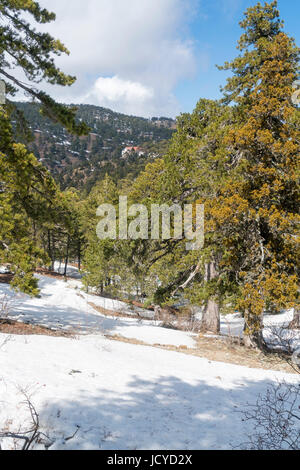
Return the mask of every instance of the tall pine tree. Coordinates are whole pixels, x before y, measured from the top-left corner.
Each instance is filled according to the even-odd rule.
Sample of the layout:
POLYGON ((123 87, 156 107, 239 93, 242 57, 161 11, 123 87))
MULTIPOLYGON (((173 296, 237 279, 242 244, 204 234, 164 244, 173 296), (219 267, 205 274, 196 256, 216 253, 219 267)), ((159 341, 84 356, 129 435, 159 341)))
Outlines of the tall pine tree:
POLYGON ((300 144, 299 112, 292 101, 293 85, 299 70, 299 50, 292 39, 283 32, 276 1, 263 6, 259 4, 248 9, 241 24, 245 31, 239 42, 239 48, 242 54, 230 63, 225 64, 224 69, 234 72, 224 89, 224 102, 234 104, 237 114, 237 123, 226 137, 230 177, 213 203, 211 210, 215 223, 214 227, 222 236, 227 255, 221 261, 236 278, 239 287, 239 307, 245 315, 245 343, 249 346, 264 348, 262 332, 263 313, 266 308, 275 311, 289 307, 296 307, 298 302, 299 270, 299 209, 300 205, 299 166, 300 144))
POLYGON ((60 216, 55 208, 59 199, 57 187, 48 172, 26 148, 15 141, 11 124, 12 112, 16 110, 17 129, 22 132, 28 140, 30 136, 23 117, 10 100, 17 92, 22 91, 28 96, 41 104, 41 110, 44 115, 65 126, 69 131, 80 135, 89 131, 85 123, 77 123, 75 117, 76 109, 60 105, 44 92, 38 89, 38 84, 43 80, 54 85, 71 86, 76 78, 65 74, 55 65, 54 57, 68 52, 64 45, 47 33, 37 31, 32 22, 43 24, 55 20, 55 14, 49 12, 33 0, 0 0, 0 79, 4 80, 6 87, 6 103, 0 106, 0 209, 4 222, 0 229, 0 261, 9 263, 14 274, 13 285, 28 293, 37 294, 37 283, 33 276, 33 270, 39 262, 46 262, 47 257, 37 241, 38 228, 45 224, 53 224, 57 218, 64 219, 63 210, 60 216), (23 74, 28 84, 18 78, 23 74), (27 20, 31 16, 31 22, 27 20))

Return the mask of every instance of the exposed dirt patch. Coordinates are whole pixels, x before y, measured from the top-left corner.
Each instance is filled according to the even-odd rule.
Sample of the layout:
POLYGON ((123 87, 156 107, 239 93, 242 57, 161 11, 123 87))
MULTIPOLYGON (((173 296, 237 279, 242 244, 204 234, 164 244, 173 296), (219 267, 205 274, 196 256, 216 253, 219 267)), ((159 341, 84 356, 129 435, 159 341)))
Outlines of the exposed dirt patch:
POLYGON ((136 301, 132 300, 122 299, 123 302, 128 304, 131 305, 141 308, 147 308, 147 310, 155 310, 155 307, 151 305, 145 307, 143 303, 136 301))
POLYGON ((0 276, 0 283, 2 283, 9 284, 13 278, 13 274, 9 273, 1 273, 0 276))
POLYGON ((118 317, 123 318, 140 319, 148 319, 146 318, 145 318, 136 314, 128 314, 120 312, 112 311, 113 310, 106 309, 100 306, 98 306, 91 302, 87 302, 89 303, 87 304, 100 313, 106 316, 118 317))
POLYGON ((213 361, 228 363, 243 366, 250 368, 279 371, 291 373, 298 373, 292 365, 288 361, 288 359, 276 354, 267 354, 257 351, 248 349, 241 345, 229 344, 227 340, 222 337, 218 338, 212 337, 210 338, 199 335, 195 349, 188 348, 187 346, 177 346, 158 344, 150 344, 134 339, 126 338, 119 335, 104 335, 109 339, 126 343, 153 347, 173 351, 204 358, 213 361))
POLYGON ((8 319, 0 320, 0 333, 8 334, 21 335, 42 335, 58 337, 70 337, 68 338, 74 337, 74 332, 68 332, 61 330, 56 330, 41 326, 27 323, 20 322, 8 319))

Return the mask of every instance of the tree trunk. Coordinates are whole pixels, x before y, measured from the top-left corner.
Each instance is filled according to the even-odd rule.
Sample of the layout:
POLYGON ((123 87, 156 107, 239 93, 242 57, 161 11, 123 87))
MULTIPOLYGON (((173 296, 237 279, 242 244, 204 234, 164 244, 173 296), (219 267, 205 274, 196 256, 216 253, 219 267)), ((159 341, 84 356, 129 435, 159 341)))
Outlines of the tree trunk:
MULTIPOLYGON (((205 332, 209 331, 215 334, 220 334, 220 314, 219 303, 213 299, 209 299, 203 313, 201 325, 201 331, 205 332)), ((205 266, 205 281, 209 281, 217 277, 218 273, 216 267, 216 265, 213 261, 205 266)))
POLYGON ((52 240, 51 257, 52 263, 51 270, 54 271, 55 265, 55 243, 54 234, 52 230, 52 240))
POLYGON ((220 332, 220 315, 219 306, 217 302, 213 300, 209 300, 205 309, 203 313, 201 325, 201 331, 206 332, 208 331, 218 335, 220 332))
POLYGON ((35 221, 33 221, 33 236, 34 244, 38 243, 37 242, 37 229, 35 221))
MULTIPOLYGON (((48 230, 48 253, 50 260, 52 259, 51 252, 51 237, 50 230, 48 230)), ((51 266, 52 265, 49 265, 49 269, 51 266)))
POLYGON ((50 268, 51 271, 54 271, 54 252, 53 254, 54 248, 54 239, 53 232, 50 230, 48 230, 48 253, 51 261, 50 268))
POLYGON ((295 308, 294 311, 294 316, 292 321, 289 325, 289 329, 300 329, 300 308, 295 308))
POLYGON ((67 239, 66 256, 65 261, 64 276, 68 275, 67 274, 67 269, 69 257, 69 250, 70 240, 70 236, 68 235, 67 239))
POLYGON ((78 269, 80 272, 81 266, 81 244, 79 239, 77 248, 78 252, 78 269))
POLYGON ((266 344, 263 337, 263 312, 261 315, 253 314, 250 312, 245 312, 245 320, 244 333, 243 337, 245 346, 248 348, 263 350, 267 349, 266 344))

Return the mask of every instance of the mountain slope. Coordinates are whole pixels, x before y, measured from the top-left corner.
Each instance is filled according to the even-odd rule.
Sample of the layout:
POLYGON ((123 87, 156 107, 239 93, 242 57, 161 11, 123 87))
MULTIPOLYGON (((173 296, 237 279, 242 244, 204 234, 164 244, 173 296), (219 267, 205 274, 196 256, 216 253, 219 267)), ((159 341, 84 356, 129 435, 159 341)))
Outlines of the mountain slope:
POLYGON ((63 189, 70 186, 89 191, 95 182, 104 177, 107 172, 116 179, 127 177, 135 177, 144 167, 148 160, 163 154, 168 146, 168 142, 176 128, 176 123, 173 119, 159 118, 148 119, 120 114, 104 108, 90 105, 75 105, 78 109, 77 118, 86 122, 91 130, 88 136, 78 137, 70 135, 62 126, 55 124, 40 114, 38 105, 31 103, 16 103, 28 122, 34 137, 29 146, 41 162, 47 167, 63 189), (127 147, 138 147, 139 151, 133 151, 122 155, 122 151, 127 147))

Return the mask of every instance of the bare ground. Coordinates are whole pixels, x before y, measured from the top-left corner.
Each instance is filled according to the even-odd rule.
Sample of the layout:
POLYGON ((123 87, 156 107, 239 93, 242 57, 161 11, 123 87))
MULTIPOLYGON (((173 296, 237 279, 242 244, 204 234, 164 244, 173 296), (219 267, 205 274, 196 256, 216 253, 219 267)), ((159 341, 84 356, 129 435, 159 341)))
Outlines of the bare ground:
POLYGON ((74 337, 73 333, 60 330, 56 330, 41 326, 27 323, 20 322, 8 319, 0 319, 0 333, 12 335, 41 335, 59 337, 74 337))
POLYGON ((88 306, 89 305, 94 309, 100 313, 105 316, 112 317, 130 318, 133 319, 142 319, 144 318, 136 314, 128 314, 114 311, 98 306, 91 302, 88 302, 88 306))
MULTIPOLYGON (((110 340, 162 349, 200 357, 213 361, 228 363, 244 366, 250 368, 254 368, 292 373, 297 373, 295 369, 290 363, 289 358, 273 353, 268 354, 254 350, 250 350, 241 345, 233 344, 228 340, 223 337, 218 338, 214 337, 205 337, 199 334, 195 348, 189 348, 185 345, 177 346, 158 344, 153 345, 139 340, 127 338, 117 335, 105 335, 106 338, 110 340)), ((9 335, 41 335, 59 337, 75 338, 74 332, 68 332, 61 330, 56 330, 37 325, 19 322, 5 319, 0 321, 0 332, 9 335)))

